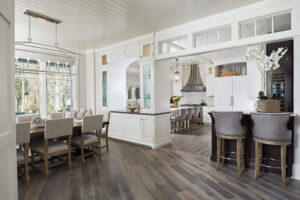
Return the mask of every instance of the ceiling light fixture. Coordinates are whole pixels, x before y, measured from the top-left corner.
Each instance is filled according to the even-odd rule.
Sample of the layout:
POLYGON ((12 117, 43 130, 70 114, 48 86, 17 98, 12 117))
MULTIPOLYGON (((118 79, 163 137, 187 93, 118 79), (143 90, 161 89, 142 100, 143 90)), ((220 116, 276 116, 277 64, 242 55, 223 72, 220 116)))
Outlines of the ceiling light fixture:
POLYGON ((176 60, 176 70, 174 74, 174 78, 175 82, 179 82, 180 78, 180 73, 178 67, 178 57, 176 60))

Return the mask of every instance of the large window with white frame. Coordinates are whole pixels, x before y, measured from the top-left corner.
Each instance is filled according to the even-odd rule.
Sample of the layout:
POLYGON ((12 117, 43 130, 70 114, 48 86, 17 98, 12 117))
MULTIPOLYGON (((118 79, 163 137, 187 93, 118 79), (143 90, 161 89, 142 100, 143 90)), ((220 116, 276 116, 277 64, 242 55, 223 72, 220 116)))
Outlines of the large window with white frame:
POLYGON ((78 70, 73 70, 76 66, 72 62, 59 63, 59 61, 54 62, 48 61, 43 62, 38 59, 36 60, 16 58, 15 86, 16 96, 15 94, 16 112, 27 113, 32 114, 39 113, 45 116, 49 113, 59 111, 68 111, 72 109, 74 104, 74 97, 73 93, 75 85, 73 79, 78 75, 73 73, 73 72, 78 70))
POLYGON ((240 39, 245 38, 275 33, 284 31, 291 30, 291 12, 289 11, 290 12, 286 12, 267 16, 251 20, 248 20, 240 23, 240 39))
POLYGON ((107 101, 107 71, 102 71, 101 76, 102 76, 101 79, 102 95, 102 107, 107 107, 108 102, 107 101))

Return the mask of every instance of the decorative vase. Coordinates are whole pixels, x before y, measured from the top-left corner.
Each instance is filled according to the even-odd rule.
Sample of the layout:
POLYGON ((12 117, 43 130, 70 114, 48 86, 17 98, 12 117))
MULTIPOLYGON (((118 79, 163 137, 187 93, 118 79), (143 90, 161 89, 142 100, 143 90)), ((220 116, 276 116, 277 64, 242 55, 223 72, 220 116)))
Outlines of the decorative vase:
POLYGON ((257 103, 257 112, 276 113, 281 111, 280 107, 281 101, 280 99, 264 99, 262 100, 258 100, 257 103))
POLYGON ((178 107, 178 101, 175 101, 175 105, 177 109, 178 107))

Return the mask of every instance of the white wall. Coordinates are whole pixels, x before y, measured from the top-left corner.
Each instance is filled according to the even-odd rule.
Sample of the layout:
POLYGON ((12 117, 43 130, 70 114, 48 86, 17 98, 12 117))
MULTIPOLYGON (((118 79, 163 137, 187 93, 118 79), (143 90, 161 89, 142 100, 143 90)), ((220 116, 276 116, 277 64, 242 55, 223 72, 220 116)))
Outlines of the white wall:
POLYGON ((300 82, 300 78, 299 80, 300 74, 300 20, 299 22, 300 16, 300 7, 298 7, 292 10, 292 26, 294 30, 296 35, 294 38, 294 112, 297 116, 295 118, 295 125, 294 132, 295 130, 294 143, 294 150, 295 148, 294 157, 293 174, 293 178, 298 179, 300 180, 300 88, 299 90, 300 82))
POLYGON ((94 114, 96 110, 95 107, 95 56, 94 52, 92 52, 87 54, 86 55, 86 63, 85 67, 86 71, 86 109, 92 109, 92 110, 94 114))
POLYGON ((15 118, 14 97, 15 93, 14 88, 14 37, 14 0, 2 0, 0 8, 0 78, 0 146, 0 199, 11 200, 18 199, 17 190, 16 155, 16 145, 15 122, 15 118))
POLYGON ((155 103, 154 109, 155 107, 154 113, 169 112, 170 105, 170 101, 169 101, 171 96, 170 89, 169 69, 169 66, 163 64, 159 62, 155 62, 154 65, 154 89, 155 87, 154 94, 154 100, 155 98, 154 105, 155 103))

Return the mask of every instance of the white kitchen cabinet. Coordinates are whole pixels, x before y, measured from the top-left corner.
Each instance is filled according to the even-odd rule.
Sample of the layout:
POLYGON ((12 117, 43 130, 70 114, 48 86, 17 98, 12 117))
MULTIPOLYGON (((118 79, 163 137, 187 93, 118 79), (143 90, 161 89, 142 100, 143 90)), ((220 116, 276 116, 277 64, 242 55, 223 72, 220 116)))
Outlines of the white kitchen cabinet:
POLYGON ((157 148, 166 144, 170 143, 171 139, 170 134, 170 125, 169 121, 170 117, 169 113, 165 114, 154 115, 142 114, 129 114, 125 112, 121 113, 111 112, 110 119, 109 137, 121 140, 149 146, 153 148, 157 148))
POLYGON ((247 77, 245 76, 233 76, 231 77, 216 77, 215 80, 215 85, 214 108, 215 110, 226 111, 239 111, 250 110, 250 102, 247 96, 247 77))
POLYGON ((154 41, 151 40, 147 41, 140 43, 140 58, 142 59, 153 58, 153 42, 154 41))
POLYGON ((212 121, 210 116, 209 113, 210 112, 212 111, 212 108, 208 106, 203 106, 202 110, 203 108, 203 123, 206 124, 211 124, 212 121))
POLYGON ((206 96, 214 96, 214 84, 215 78, 213 74, 207 74, 206 77, 206 96))
POLYGON ((154 103, 153 99, 154 89, 154 67, 153 62, 152 60, 148 60, 146 61, 141 61, 140 64, 140 85, 141 91, 140 95, 141 101, 141 112, 144 113, 153 113, 154 109, 154 103))

